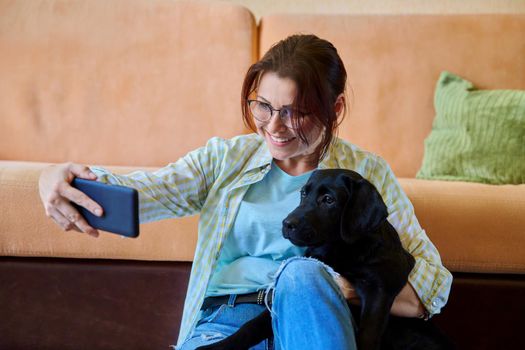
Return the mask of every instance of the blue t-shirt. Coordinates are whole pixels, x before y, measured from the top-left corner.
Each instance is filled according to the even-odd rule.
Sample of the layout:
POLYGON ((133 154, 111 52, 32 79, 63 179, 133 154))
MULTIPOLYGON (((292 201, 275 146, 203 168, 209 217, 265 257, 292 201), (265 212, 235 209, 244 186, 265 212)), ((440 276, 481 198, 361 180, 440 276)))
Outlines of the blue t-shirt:
POLYGON ((273 280, 273 276, 279 267, 281 262, 291 257, 303 255, 306 249, 295 246, 282 236, 282 221, 300 203, 300 189, 306 182, 312 173, 310 172, 297 176, 290 176, 273 163, 271 169, 261 181, 250 186, 242 201, 231 232, 226 239, 208 287, 206 295, 210 296, 251 293, 267 287, 273 280))

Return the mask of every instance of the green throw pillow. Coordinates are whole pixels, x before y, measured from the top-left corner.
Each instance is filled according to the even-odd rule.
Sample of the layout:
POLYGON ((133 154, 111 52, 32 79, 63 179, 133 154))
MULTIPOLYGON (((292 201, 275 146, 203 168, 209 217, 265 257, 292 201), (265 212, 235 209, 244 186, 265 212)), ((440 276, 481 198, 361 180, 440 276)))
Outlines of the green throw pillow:
POLYGON ((443 72, 437 83, 434 101, 436 114, 430 135, 426 138, 423 165, 415 177, 423 179, 468 181, 492 184, 525 184, 525 90, 476 90, 472 83, 448 72, 443 72))

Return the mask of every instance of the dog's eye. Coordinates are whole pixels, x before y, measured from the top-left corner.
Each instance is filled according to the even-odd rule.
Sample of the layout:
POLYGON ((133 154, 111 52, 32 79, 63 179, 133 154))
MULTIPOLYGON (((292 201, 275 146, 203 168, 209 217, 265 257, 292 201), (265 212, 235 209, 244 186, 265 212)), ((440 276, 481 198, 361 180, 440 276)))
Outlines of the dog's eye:
POLYGON ((301 190, 300 193, 300 194, 302 198, 306 197, 306 191, 305 190, 301 190))
POLYGON ((335 200, 332 196, 328 195, 324 195, 322 198, 322 202, 328 204, 332 204, 336 201, 335 200))

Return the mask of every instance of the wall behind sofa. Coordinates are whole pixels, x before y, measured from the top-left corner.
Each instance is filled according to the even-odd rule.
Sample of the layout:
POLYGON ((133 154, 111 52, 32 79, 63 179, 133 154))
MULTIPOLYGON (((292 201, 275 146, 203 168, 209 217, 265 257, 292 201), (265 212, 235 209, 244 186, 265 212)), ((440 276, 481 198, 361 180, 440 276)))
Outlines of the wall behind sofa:
POLYGON ((302 13, 335 14, 345 13, 362 14, 420 14, 483 13, 525 13, 525 0, 464 0, 460 1, 456 0, 376 0, 372 1, 352 0, 263 0, 217 0, 220 1, 226 1, 243 5, 248 8, 253 12, 257 19, 268 14, 275 13, 302 13))

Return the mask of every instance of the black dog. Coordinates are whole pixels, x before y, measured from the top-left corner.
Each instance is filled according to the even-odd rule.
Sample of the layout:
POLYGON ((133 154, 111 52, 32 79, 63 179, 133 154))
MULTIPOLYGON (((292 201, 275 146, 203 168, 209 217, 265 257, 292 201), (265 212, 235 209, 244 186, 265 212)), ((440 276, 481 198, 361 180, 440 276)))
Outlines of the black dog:
MULTIPOLYGON (((359 325, 357 333, 357 346, 359 350, 396 349, 451 349, 455 347, 430 323, 423 320, 391 317, 389 315, 394 299, 405 285, 415 262, 414 258, 403 249, 398 234, 387 220, 387 208, 375 187, 369 182, 354 171, 337 169, 316 170, 301 191, 301 203, 283 222, 283 235, 295 245, 307 247, 306 256, 316 258, 330 266, 348 280, 353 286, 361 301, 360 309, 356 315, 359 325)), ((270 312, 266 310, 257 317, 243 325, 236 333, 221 341, 198 349, 225 349, 238 350, 247 349, 272 335, 270 312)))

